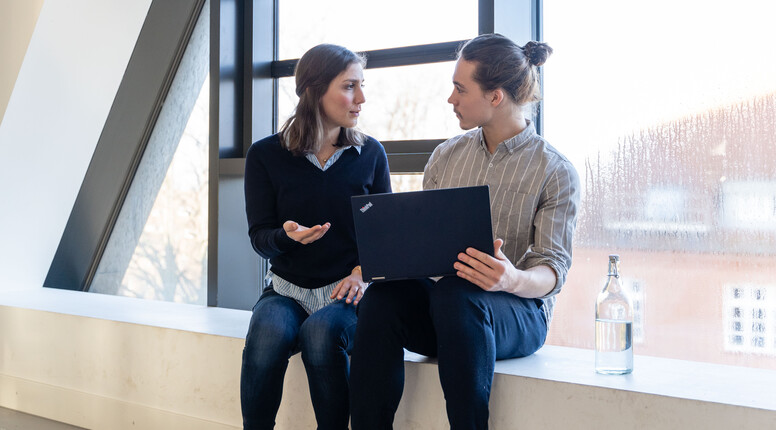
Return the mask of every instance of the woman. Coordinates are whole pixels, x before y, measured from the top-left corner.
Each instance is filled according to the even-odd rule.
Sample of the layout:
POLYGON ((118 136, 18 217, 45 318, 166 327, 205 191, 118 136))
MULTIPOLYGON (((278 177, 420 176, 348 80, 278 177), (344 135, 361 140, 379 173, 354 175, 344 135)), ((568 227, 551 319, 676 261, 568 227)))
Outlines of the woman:
POLYGON ((438 358, 439 375, 447 406, 447 415, 452 429, 487 429, 490 390, 496 360, 530 355, 542 346, 546 336, 555 298, 562 286, 571 263, 571 245, 579 198, 579 179, 571 163, 537 134, 525 112, 540 99, 538 69, 552 52, 547 44, 531 41, 522 48, 502 35, 490 34, 471 39, 460 50, 453 77, 454 90, 449 98, 462 129, 475 129, 438 145, 424 171, 424 189, 480 185, 490 185, 492 222, 495 238, 493 256, 472 248, 462 249, 454 266, 457 275, 440 278, 436 283, 429 280, 398 281, 372 285, 359 306, 359 318, 352 358, 351 393, 352 426, 354 430, 390 430, 403 388, 403 348, 438 358))
POLYGON ((391 192, 390 179, 385 151, 379 142, 355 129, 365 97, 362 90, 365 59, 342 47, 325 44, 316 46, 303 55, 296 68, 296 91, 299 101, 295 112, 278 133, 254 143, 246 156, 245 191, 250 240, 257 253, 270 261, 269 283, 254 307, 243 354, 241 381, 241 402, 245 429, 272 429, 280 402, 284 377, 290 356, 300 351, 307 374, 311 397, 319 429, 348 429, 348 360, 356 324, 355 306, 360 300, 367 286, 362 279, 358 260, 350 201, 352 195, 391 192))

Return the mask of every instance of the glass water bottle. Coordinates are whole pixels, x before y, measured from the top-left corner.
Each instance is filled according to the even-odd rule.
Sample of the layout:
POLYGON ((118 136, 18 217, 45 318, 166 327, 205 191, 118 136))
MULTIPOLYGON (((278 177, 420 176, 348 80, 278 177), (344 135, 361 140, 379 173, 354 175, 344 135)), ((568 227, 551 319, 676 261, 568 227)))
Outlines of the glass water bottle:
POLYGON ((627 291, 623 289, 619 277, 619 255, 610 255, 609 259, 607 280, 603 289, 598 295, 596 303, 595 338, 595 371, 604 374, 626 374, 633 371, 633 354, 632 335, 633 313, 632 301, 627 291))

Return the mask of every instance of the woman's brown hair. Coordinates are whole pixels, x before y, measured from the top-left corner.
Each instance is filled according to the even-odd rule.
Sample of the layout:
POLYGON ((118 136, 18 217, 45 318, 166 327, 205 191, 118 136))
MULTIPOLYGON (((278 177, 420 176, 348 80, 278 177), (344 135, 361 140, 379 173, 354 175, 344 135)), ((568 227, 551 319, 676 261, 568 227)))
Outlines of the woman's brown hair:
MULTIPOLYGON (((323 115, 320 100, 327 91, 334 78, 353 64, 359 64, 365 68, 366 59, 341 46, 329 44, 322 44, 309 49, 300 59, 295 68, 296 93, 299 97, 299 101, 293 114, 282 126, 280 133, 290 151, 295 155, 302 155, 310 153, 317 153, 323 141, 323 115)), ((336 146, 362 145, 365 139, 365 134, 354 128, 342 128, 340 132, 336 146)))

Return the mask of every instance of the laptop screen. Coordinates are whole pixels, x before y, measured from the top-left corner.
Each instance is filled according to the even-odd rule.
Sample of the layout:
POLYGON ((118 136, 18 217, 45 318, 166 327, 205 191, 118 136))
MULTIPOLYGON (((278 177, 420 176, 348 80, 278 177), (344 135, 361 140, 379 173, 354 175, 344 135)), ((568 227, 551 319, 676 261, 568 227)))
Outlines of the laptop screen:
POLYGON ((490 208, 489 187, 484 186, 438 189, 403 193, 375 194, 352 197, 352 207, 362 273, 365 281, 393 280, 452 275, 456 272, 453 266, 459 253, 471 247, 493 255, 493 239, 490 208))

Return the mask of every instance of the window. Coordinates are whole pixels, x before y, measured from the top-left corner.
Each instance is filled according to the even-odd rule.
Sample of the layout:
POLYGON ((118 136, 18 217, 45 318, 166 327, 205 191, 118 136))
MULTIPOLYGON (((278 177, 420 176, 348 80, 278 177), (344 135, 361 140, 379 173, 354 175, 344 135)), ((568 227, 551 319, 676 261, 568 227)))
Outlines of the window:
POLYGON ((279 59, 299 58, 306 50, 320 43, 331 43, 341 45, 355 51, 362 51, 466 39, 476 36, 478 25, 478 2, 470 0, 396 0, 392 1, 366 0, 355 3, 347 0, 314 1, 308 0, 280 0, 279 5, 279 59))
POLYGON ((629 289, 631 293, 632 304, 633 308, 633 323, 632 330, 633 342, 638 345, 644 342, 645 336, 645 324, 646 320, 645 305, 645 285, 643 281, 626 277, 622 277, 621 282, 624 288, 629 289))
POLYGON ((406 0, 390 3, 369 0, 358 4, 335 2, 315 3, 286 0, 279 3, 278 37, 279 57, 284 61, 273 61, 271 76, 278 78, 276 129, 291 115, 297 99, 294 93, 293 68, 297 57, 318 43, 336 43, 367 54, 368 62, 365 77, 367 103, 359 127, 385 144, 393 173, 420 172, 434 147, 442 140, 461 133, 446 101, 449 95, 455 52, 461 41, 476 36, 479 28, 492 24, 493 17, 480 11, 487 3, 468 0, 417 2, 406 0), (353 28, 369 30, 358 30, 358 37, 354 37, 353 28))
POLYGON ((725 295, 723 300, 724 312, 724 325, 725 351, 758 354, 776 355, 776 301, 772 297, 776 290, 776 284, 732 284, 725 287, 725 295))
POLYGON ((209 63, 209 9, 206 5, 195 28, 150 138, 89 289, 92 292, 196 304, 207 304, 208 183, 209 63))
MULTIPOLYGON (((366 99, 359 122, 359 129, 381 141, 431 139, 454 136, 462 132, 447 100, 452 90, 451 84, 454 62, 442 62, 428 64, 387 68, 369 69, 364 72, 364 91, 366 99)), ((278 120, 278 130, 291 114, 299 98, 295 95, 295 85, 293 77, 279 79, 278 120)))
POLYGON ((399 192, 418 191, 422 190, 423 173, 417 173, 415 174, 391 174, 391 183, 393 192, 399 192))
POLYGON ((544 39, 556 50, 544 67, 544 136, 574 163, 582 179, 582 202, 574 249, 574 264, 557 305, 548 343, 559 345, 593 347, 593 306, 609 253, 620 253, 622 274, 649 286, 649 295, 642 296, 644 342, 635 346, 636 354, 768 368, 776 365, 772 298, 770 280, 776 279, 776 94, 776 58, 761 53, 770 52, 776 29, 767 19, 776 12, 773 2, 742 0, 733 9, 724 3, 697 1, 670 2, 666 0, 641 4, 604 0, 580 3, 569 1, 544 2, 544 39))

